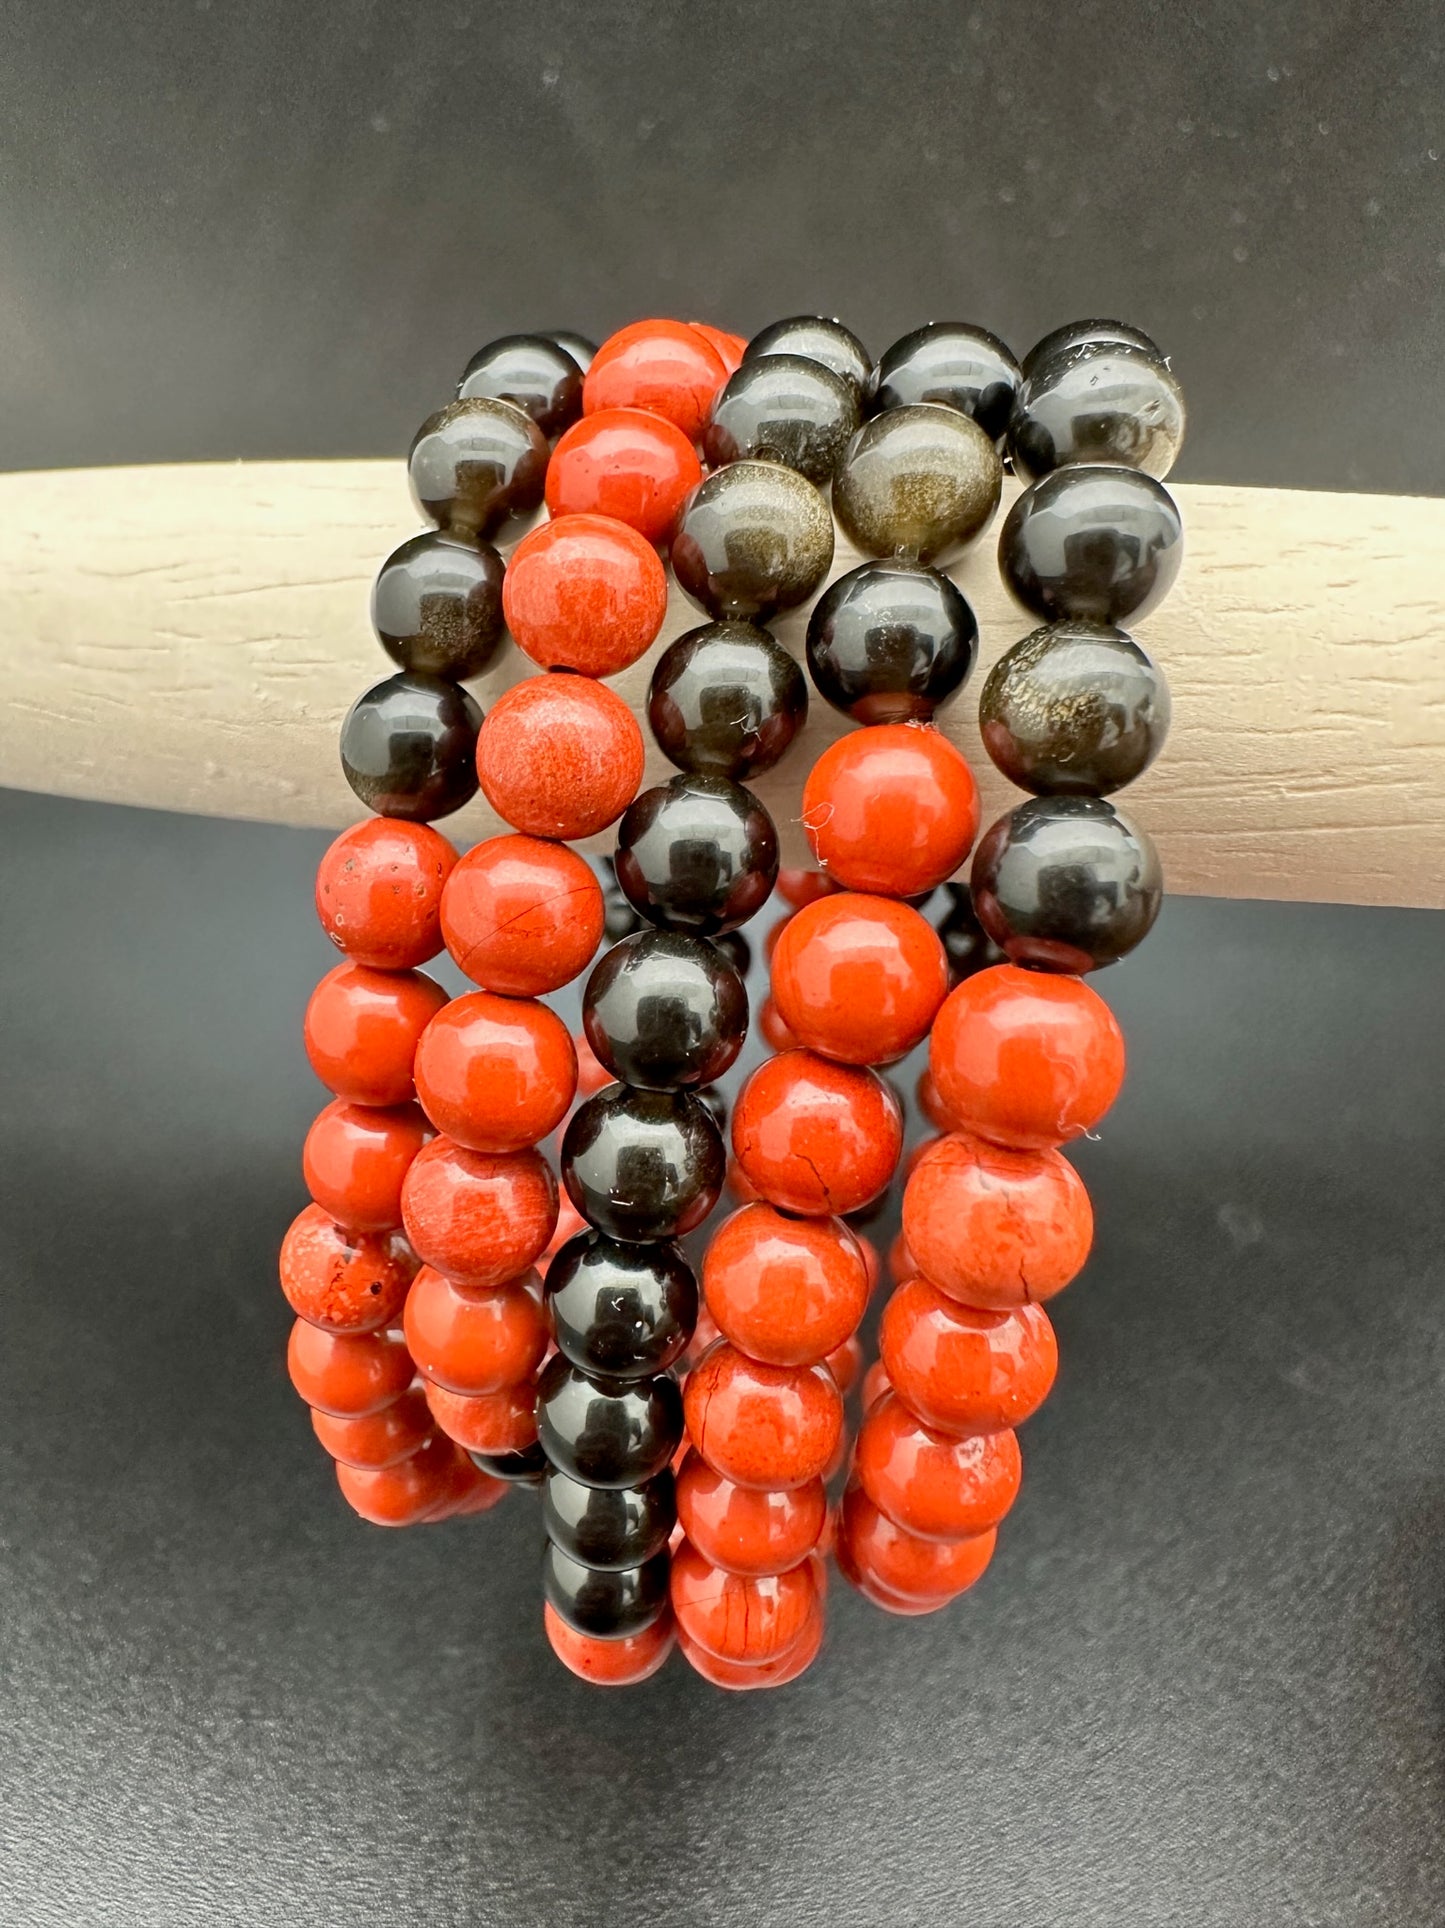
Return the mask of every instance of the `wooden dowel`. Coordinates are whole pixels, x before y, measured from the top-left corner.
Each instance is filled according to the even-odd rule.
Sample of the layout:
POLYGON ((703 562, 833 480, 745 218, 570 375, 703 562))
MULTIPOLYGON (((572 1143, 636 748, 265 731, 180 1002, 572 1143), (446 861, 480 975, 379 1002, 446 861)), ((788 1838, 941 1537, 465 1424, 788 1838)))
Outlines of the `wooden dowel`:
MULTIPOLYGON (((337 765, 337 727, 352 698, 389 670, 366 620, 369 584, 383 556, 416 526, 401 462, 387 460, 180 466, 14 474, 0 477, 0 639, 6 697, 0 729, 0 784, 63 795, 292 824, 342 826, 360 813, 337 765)), ((1226 896, 1445 906, 1445 501, 1185 485, 1176 491, 1186 525, 1186 560, 1177 588, 1138 634, 1165 667, 1174 693, 1174 728, 1162 760, 1128 795, 1127 806, 1158 838, 1171 891, 1226 896)), ((989 663, 1032 625, 1000 587, 992 531, 954 573, 978 614, 985 648, 972 684, 940 722, 966 752, 985 791, 985 822, 1019 798, 994 772, 977 739, 976 694, 989 663)), ((806 860, 796 820, 802 778, 819 747, 848 726, 816 698, 805 737, 758 787, 779 824, 788 861, 806 860)), ((509 644, 500 663, 474 686, 482 703, 532 668, 509 644)), ((464 844, 500 827, 479 802, 441 826, 464 844)), ((661 644, 702 619, 674 588, 661 644)), ((644 703, 651 655, 614 685, 636 709, 644 703)), ((780 640, 801 655, 804 618, 796 613, 775 626, 780 640)), ((859 560, 840 538, 835 572, 859 560)), ((653 750, 648 781, 667 773, 653 750)))

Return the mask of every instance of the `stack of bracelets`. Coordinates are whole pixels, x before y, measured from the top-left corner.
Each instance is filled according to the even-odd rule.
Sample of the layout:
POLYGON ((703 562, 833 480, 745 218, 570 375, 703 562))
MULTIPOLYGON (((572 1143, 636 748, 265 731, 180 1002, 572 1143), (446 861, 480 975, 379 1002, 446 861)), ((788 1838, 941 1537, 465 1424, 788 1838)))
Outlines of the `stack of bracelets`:
POLYGON ((288 1367, 350 1506, 376 1524, 405 1525, 486 1511, 513 1485, 541 1488, 545 1632, 561 1661, 598 1685, 645 1680, 677 1646, 699 1674, 728 1689, 781 1685, 807 1669, 823 1642, 828 1553, 862 1596, 896 1615, 934 1612, 980 1577, 1021 1480, 1017 1427, 1048 1394, 1058 1357, 1045 1302, 1080 1271, 1093 1236, 1088 1194, 1059 1147, 1097 1125, 1121 1085, 1125 1048, 1113 1015, 1082 978, 1140 943, 1160 907, 1160 868, 1148 835, 1106 799, 1148 767, 1168 731, 1169 693, 1150 655, 1122 628, 1162 600, 1180 564, 1180 518, 1162 484, 1183 437, 1181 392, 1153 342, 1117 322, 1083 322, 1048 335, 1021 364, 984 329, 937 323, 902 338, 876 364, 840 322, 800 316, 744 341, 702 324, 646 320, 593 347, 575 334, 508 336, 482 349, 411 447, 412 493, 431 526, 388 557, 373 588, 372 623, 399 671, 358 699, 342 726, 343 771, 373 817, 335 840, 316 878, 318 916, 345 959, 318 985, 305 1017, 309 1062, 333 1095, 305 1140, 308 1205, 285 1236, 280 1280, 295 1314, 288 1367), (973 610, 944 570, 994 518, 1007 465, 1023 481, 998 545, 1004 583, 1039 623, 987 676, 979 712, 986 753, 1029 797, 976 842, 979 798, 968 764, 932 719, 963 688, 979 649, 973 610), (804 782, 801 823, 818 869, 780 872, 776 827, 746 782, 779 762, 808 715, 808 680, 765 625, 807 604, 806 663, 818 694, 859 726, 825 748, 804 782), (903 1151, 903 1106, 883 1071, 929 1040, 918 1104, 939 1133, 911 1155, 863 1418, 850 1452, 844 1410, 879 1262, 857 1225, 884 1199, 903 1151), (746 923, 778 887, 791 912, 772 934, 765 1058, 737 1093, 727 1162, 716 1090, 748 1034, 746 923), (639 794, 645 750, 635 715, 607 685, 660 637, 669 597, 663 558, 705 618, 656 657, 646 719, 677 775, 639 794), (509 829, 460 855, 432 826, 480 790, 509 829), (507 632, 538 670, 482 711, 463 685, 494 663, 507 632), (727 1184, 742 1203, 712 1234, 697 1278, 680 1241, 702 1228, 727 1184), (541 1001, 587 970, 580 1037, 541 1001), (476 989, 453 1000, 419 968, 445 949, 476 989), (567 846, 617 825, 608 877, 567 846), (863 562, 831 582, 835 520, 863 562), (564 1195, 540 1145, 564 1125, 558 1157, 564 1195), (921 911, 946 886, 937 930, 921 911))

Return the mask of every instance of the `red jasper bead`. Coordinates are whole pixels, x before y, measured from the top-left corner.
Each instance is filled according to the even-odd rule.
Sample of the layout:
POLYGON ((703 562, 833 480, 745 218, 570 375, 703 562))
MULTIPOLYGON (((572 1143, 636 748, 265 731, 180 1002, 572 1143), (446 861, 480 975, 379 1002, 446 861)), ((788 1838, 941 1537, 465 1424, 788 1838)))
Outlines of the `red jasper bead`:
POLYGON ((557 1658, 576 1676, 594 1686, 615 1687, 640 1683, 658 1672, 668 1659, 676 1641, 675 1624, 667 1612, 640 1633, 617 1639, 603 1639, 585 1635, 568 1626, 548 1603, 544 1603, 543 1615, 545 1634, 557 1658))
POLYGON ((801 821, 816 859, 836 881, 853 890, 897 897, 910 897, 938 886, 960 868, 977 834, 979 819, 978 791, 965 759, 936 728, 911 724, 889 724, 857 730, 835 741, 818 758, 804 785, 801 821))
POLYGON ((414 1075, 419 1101, 434 1125, 457 1143, 476 1152, 509 1152, 538 1143, 559 1125, 575 1097, 577 1068, 570 1032, 552 1010, 537 1001, 477 992, 452 1000, 432 1020, 417 1046, 414 1075))
POLYGON ((432 979, 414 971, 382 971, 349 962, 334 968, 321 980, 308 1003, 304 1026, 305 1049, 313 1071, 338 1097, 360 1105, 398 1106, 413 1098, 413 1059, 422 1031, 447 999, 446 991, 432 979))
POLYGON ((448 840, 428 825, 379 816, 345 830, 327 850, 318 868, 315 891, 317 913, 328 938, 354 962, 384 970, 401 970, 424 964, 442 949, 439 913, 441 891, 458 855, 448 840))
MULTIPOLYGON (((617 1080, 611 1070, 598 1059, 583 1031, 579 1031, 572 1037, 577 1063, 577 1095, 579 1099, 590 1096, 617 1080)), ((568 1201, 567 1207, 578 1220, 577 1230, 583 1222, 568 1201)))
POLYGON ((417 1524, 433 1516, 439 1505, 451 1494, 456 1474, 456 1453, 452 1443, 436 1434, 414 1453, 390 1467, 362 1469, 337 1461, 336 1480, 349 1505, 364 1519, 380 1526, 399 1527, 417 1524))
POLYGON ((380 1411, 406 1392, 414 1376, 414 1365, 401 1338, 392 1331, 351 1334, 330 1333, 299 1318, 291 1330, 287 1354, 288 1372, 297 1393, 312 1408, 340 1418, 363 1417, 380 1411))
POLYGON ((874 1505, 899 1527, 923 1539, 956 1540, 977 1535, 999 1524, 1016 1500, 1022 1475, 1022 1461, 1016 1435, 1008 1430, 958 1439, 923 1424, 896 1393, 889 1392, 867 1411, 856 1441, 853 1473, 874 1505))
POLYGON ((401 1225, 400 1190, 411 1161, 433 1132, 418 1106, 377 1107, 356 1105, 337 1099, 324 1108, 310 1127, 303 1150, 303 1177, 313 1199, 333 1220, 355 1232, 379 1232, 401 1225))
POLYGON ((434 1421, 421 1391, 413 1388, 376 1413, 350 1418, 337 1417, 314 1409, 311 1413, 312 1428, 324 1449, 336 1460, 361 1469, 377 1469, 396 1464, 416 1450, 435 1431, 434 1421))
POLYGON ((604 906, 601 886, 584 859, 556 843, 525 836, 503 835, 474 846, 454 868, 442 898, 442 926, 447 949, 463 973, 486 990, 512 997, 537 997, 557 989, 579 974, 593 958, 604 931, 604 906))
POLYGON ((1018 1426, 1040 1406, 1053 1384, 1058 1364, 1057 1344, 1051 1323, 1041 1306, 1029 1304, 1008 1313, 964 1307, 950 1300, 920 1277, 899 1287, 884 1310, 879 1331, 880 1356, 888 1380, 909 1408, 926 1424, 951 1435, 998 1432, 1018 1426))
POLYGON ((686 497, 702 478, 701 464, 690 439, 668 421, 640 409, 603 409, 575 424, 559 439, 548 467, 545 484, 546 504, 554 519, 583 513, 610 518, 633 528, 652 544, 669 541, 686 497))
POLYGON ((1027 1149, 1055 1147, 1091 1130, 1108 1109, 1122 1084, 1126 1057, 1122 1035, 1111 1011, 1090 987, 1077 978, 1000 965, 981 971, 957 986, 940 1008, 930 1043, 930 1067, 940 1104, 952 1125, 1001 1145, 1027 1149))
POLYGON ((455 1279, 481 1286, 502 1284, 526 1271, 541 1256, 550 1238, 557 1214, 557 1181, 546 1162, 534 1149, 496 1155, 467 1150, 440 1136, 423 1149, 410 1168, 403 1189, 403 1220, 412 1248, 424 1262, 455 1279))
POLYGON ((304 1208, 287 1231, 280 1253, 280 1283, 292 1310, 311 1324, 332 1332, 363 1333, 388 1325, 401 1308, 416 1269, 415 1257, 399 1230, 354 1234, 337 1225, 317 1203, 304 1208))
POLYGON ((676 1477, 677 1516, 690 1542, 705 1560, 731 1573, 752 1576, 779 1574, 795 1566, 818 1544, 827 1516, 827 1493, 820 1478, 791 1489, 756 1490, 737 1485, 714 1470, 696 1451, 690 1451, 676 1477))
POLYGON ((780 1052, 799 1048, 800 1041, 783 1019, 774 998, 770 996, 765 1000, 759 1012, 758 1023, 759 1033, 772 1051, 780 1052))
POLYGON ((765 1202, 747 1205, 724 1222, 713 1237, 704 1260, 702 1281, 708 1308, 726 1339, 754 1359, 783 1367, 819 1362, 850 1338, 866 1310, 869 1294, 866 1267, 854 1236, 839 1218, 788 1218, 765 1202))
POLYGON ((862 1404, 865 1415, 879 1399, 892 1389, 881 1360, 875 1360, 868 1368, 863 1377, 862 1394, 862 1404))
POLYGON ((447 1518, 470 1518, 489 1511, 507 1496, 508 1483, 485 1474, 462 1452, 454 1455, 454 1469, 449 1485, 450 1489, 429 1518, 436 1520, 447 1518))
POLYGON ((904 1188, 903 1234, 918 1268, 939 1290, 969 1306, 1003 1308, 1051 1298, 1074 1278, 1086 1260, 1092 1240, 1093 1218, 1088 1194, 1076 1171, 1058 1151, 1014 1152, 962 1133, 939 1140, 919 1159, 904 1188))
POLYGON ((863 1259, 868 1282, 868 1289, 870 1297, 878 1285, 881 1274, 881 1264, 877 1248, 867 1236, 859 1231, 853 1234, 863 1259))
POLYGON ((660 416, 675 425, 694 444, 700 439, 716 394, 727 380, 729 370, 717 349, 696 327, 673 320, 643 320, 624 327, 601 344, 586 374, 583 392, 584 417, 613 408, 638 408, 660 416))
POLYGON ((755 1663, 775 1658, 798 1638, 816 1607, 818 1596, 813 1568, 806 1560, 781 1573, 757 1576, 731 1573, 707 1560, 696 1547, 685 1540, 673 1557, 670 1578, 671 1605, 679 1627, 688 1639, 714 1656, 740 1663, 755 1663))
POLYGON ((925 1120, 934 1126, 938 1132, 945 1133, 952 1128, 950 1120, 942 1105, 931 1071, 925 1069, 919 1076, 915 1090, 918 1107, 925 1120))
POLYGON ((721 330, 704 322, 692 321, 687 325, 702 336, 716 352, 723 363, 726 374, 730 376, 741 364, 747 345, 746 338, 721 330))
POLYGON ((855 1556, 850 1540, 840 1535, 835 1548, 835 1555, 839 1569, 852 1587, 869 1603, 882 1611, 901 1617, 923 1617, 940 1611, 949 1605, 952 1595, 906 1598, 883 1587, 872 1577, 871 1569, 865 1570, 855 1556))
POLYGON ((535 1271, 493 1287, 472 1287, 459 1283, 428 1266, 419 1271, 405 1302, 404 1335, 418 1371, 450 1392, 471 1396, 494 1393, 534 1376, 547 1347, 549 1332, 541 1301, 541 1283, 535 1271))
POLYGON ((522 1451, 536 1440, 535 1386, 526 1379, 495 1393, 473 1396, 454 1393, 429 1380, 422 1387, 426 1404, 438 1428, 462 1448, 491 1455, 522 1451))
POLYGON ((494 811, 518 831, 538 837, 573 841, 596 834, 615 821, 635 796, 644 768, 644 747, 640 728, 626 704, 610 689, 586 675, 552 674, 523 680, 501 695, 487 715, 478 738, 477 764, 480 787, 494 811))
POLYGON ((711 1348, 688 1375, 684 1388, 684 1410, 689 1438, 707 1463, 725 1478, 745 1487, 791 1489, 826 1475, 843 1434, 843 1401, 832 1376, 822 1367, 778 1367, 752 1360, 725 1341, 711 1348))
POLYGON ((759 1198, 759 1193, 738 1162, 735 1157, 729 1160, 726 1181, 729 1192, 738 1203, 749 1203, 759 1198))
POLYGON ((897 1100, 886 1084, 870 1069, 836 1063, 799 1049, 768 1059, 752 1073, 739 1093, 732 1118, 732 1143, 737 1162, 760 1195, 783 1209, 807 1216, 845 1214, 863 1207, 882 1192, 893 1175, 902 1145, 902 1116, 897 1100))
POLYGON ((782 1686, 796 1679, 812 1664, 821 1649, 825 1627, 825 1615, 820 1602, 810 1615, 802 1631, 786 1650, 769 1660, 757 1663, 743 1663, 723 1659, 702 1648, 679 1628, 678 1647, 692 1668, 711 1685, 730 1691, 758 1690, 782 1686))
POLYGON ((863 1361, 862 1344, 854 1335, 826 1356, 824 1363, 838 1385, 840 1393, 846 1398, 862 1371, 863 1361))
POLYGON ((888 1063, 908 1053, 926 1034, 949 989, 946 955, 936 932, 916 910, 889 898, 846 893, 818 900, 795 913, 781 932, 772 961, 772 997, 784 1022, 806 1049, 847 1064, 888 1063))
POLYGON ((780 869, 775 887, 778 895, 793 909, 800 909, 817 899, 837 892, 839 885, 823 871, 805 867, 787 868, 780 869))
POLYGON ((568 515, 537 527, 518 544, 507 567, 503 593, 507 623, 521 651, 545 669, 577 671, 590 678, 614 675, 636 661, 649 647, 661 627, 667 604, 667 578, 659 557, 646 538, 623 522, 600 515, 568 515))
POLYGON ((975 1536, 949 1541, 923 1539, 900 1528, 876 1507, 855 1482, 845 1492, 839 1524, 839 1543, 846 1542, 861 1572, 882 1588, 907 1600, 951 1598, 973 1585, 986 1569, 994 1550, 997 1534, 991 1528, 975 1536))
POLYGON ((889 1276, 894 1284, 901 1284, 916 1276, 919 1270, 901 1230, 890 1243, 887 1260, 889 1276))

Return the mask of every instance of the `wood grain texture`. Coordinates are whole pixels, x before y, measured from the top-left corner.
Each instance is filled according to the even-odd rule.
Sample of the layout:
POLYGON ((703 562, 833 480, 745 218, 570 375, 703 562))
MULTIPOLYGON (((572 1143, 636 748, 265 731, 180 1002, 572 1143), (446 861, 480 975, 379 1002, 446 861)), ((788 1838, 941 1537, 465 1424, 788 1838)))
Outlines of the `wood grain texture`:
MULTIPOLYGON (((337 726, 353 697, 388 670, 366 620, 369 584, 382 557, 417 525, 399 461, 208 465, 29 473, 0 476, 0 644, 7 698, 0 728, 0 782, 15 788, 240 818, 341 827, 359 813, 337 763, 337 726)), ((1445 906, 1445 502, 1187 485, 1178 489, 1188 553, 1174 594, 1137 632, 1165 666, 1174 694, 1174 730, 1161 762, 1129 794, 1127 806, 1158 838, 1171 891, 1225 896, 1445 906)), ((985 668, 1031 625, 1000 587, 991 535, 953 572, 980 616, 982 668, 942 723, 969 756, 985 792, 985 822, 1018 797, 994 772, 977 739, 976 696, 985 668)), ((794 862, 805 855, 796 820, 801 783, 813 754, 847 725, 816 699, 805 738, 759 786, 794 862)), ((502 662, 473 686, 482 702, 531 668, 508 643, 502 662)), ((480 802, 440 826, 464 844, 499 827, 480 802)), ((614 683, 635 709, 644 701, 651 655, 614 683)), ((674 588, 662 643, 701 618, 674 588)), ((796 613, 775 626, 780 639, 801 655, 804 618, 796 613)), ((858 560, 840 538, 835 573, 858 560)), ((652 750, 649 781, 667 770, 652 750)))

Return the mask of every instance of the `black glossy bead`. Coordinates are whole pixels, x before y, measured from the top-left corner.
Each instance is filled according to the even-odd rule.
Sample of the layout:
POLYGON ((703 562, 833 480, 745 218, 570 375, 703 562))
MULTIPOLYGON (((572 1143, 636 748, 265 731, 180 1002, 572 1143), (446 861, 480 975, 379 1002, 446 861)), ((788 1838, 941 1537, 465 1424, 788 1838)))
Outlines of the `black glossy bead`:
POLYGON ((1009 427, 1008 444, 1015 470, 1026 481, 1033 481, 1071 463, 1115 464, 1135 468, 1162 480, 1175 462, 1186 430, 1183 391, 1166 365, 1156 356, 1136 347, 1098 343, 1063 351, 1039 363, 1019 390, 1009 427))
POLYGON ((417 432, 409 454, 408 467, 414 501, 425 517, 440 526, 487 538, 504 531, 509 523, 530 515, 541 504, 549 452, 546 438, 529 416, 511 404, 485 397, 451 403, 428 418, 417 432))
POLYGON ((759 623, 806 600, 825 578, 833 560, 834 520, 818 489, 798 473, 775 462, 743 461, 713 472, 689 496, 670 550, 674 576, 686 594, 716 620, 738 618, 759 623))
POLYGON ((545 335, 513 334, 489 342, 471 358, 457 386, 458 399, 484 397, 508 402, 523 410, 549 439, 558 436, 582 415, 583 371, 571 354, 554 339, 545 335))
POLYGON ((456 680, 476 677, 490 665, 506 633, 501 594, 505 568, 496 550, 486 542, 434 529, 412 538, 396 549, 382 566, 372 590, 370 619, 387 653, 401 668, 456 680))
POLYGON ((673 1090, 714 1083, 736 1060, 748 1032, 748 1000, 742 980, 714 944, 704 938, 668 930, 644 929, 608 950, 591 971, 583 996, 583 1024, 587 1039, 600 1062, 627 1085, 657 1090, 673 1090))
POLYGON ((817 316, 795 316, 769 325, 752 338, 744 352, 744 362, 761 357, 784 354, 819 362, 849 383, 861 397, 871 369, 871 357, 861 341, 837 319, 817 316))
POLYGON ((541 1442, 551 1465, 584 1485, 613 1488, 636 1487, 654 1478, 668 1467, 683 1434, 682 1393, 669 1372, 638 1381, 595 1379, 579 1371, 559 1353, 542 1369, 537 1385, 537 1421, 541 1442))
POLYGON ((1113 963, 1133 949, 1152 928, 1162 900, 1162 872, 1152 838, 1111 803, 1095 798, 1061 796, 1030 799, 993 824, 976 849, 971 874, 973 904, 984 930, 1016 963, 1080 973, 1113 963))
POLYGON ((716 622, 688 631, 666 648, 655 665, 650 688, 648 719, 658 745, 673 764, 684 771, 741 780, 770 768, 780 760, 806 719, 808 704, 807 681, 797 661, 764 630, 746 621, 716 622))
POLYGON ((614 1572, 585 1567, 548 1540, 543 1555, 543 1588, 546 1600, 564 1622, 578 1632, 598 1639, 623 1638, 642 1632, 660 1618, 668 1606, 670 1559, 665 1550, 641 1566, 614 1572))
POLYGON ((948 909, 935 927, 944 949, 948 966, 950 989, 979 971, 1005 961, 1005 953, 987 936, 973 908, 969 886, 951 883, 944 886, 950 900, 948 909))
POLYGON ((529 1446, 515 1451, 494 1454, 471 1451, 469 1456, 478 1469, 490 1477, 514 1484, 540 1487, 549 1468, 549 1464, 539 1441, 534 1440, 529 1446))
POLYGON ((747 939, 739 930, 716 934, 711 940, 745 983, 751 967, 752 953, 747 939))
POLYGON ((1147 614, 1165 598, 1177 575, 1183 552, 1182 526, 1176 505, 1160 483, 1136 470, 1122 467, 1071 466, 1054 472, 1018 496, 999 538, 999 567, 1006 587, 1024 607, 1047 623, 1068 617, 1118 625, 1147 614))
POLYGON ((604 890, 604 930, 606 940, 614 944, 645 925, 619 888, 614 885, 604 890))
POLYGON ((571 1201, 592 1226, 623 1242, 654 1242, 676 1238, 696 1228, 708 1216, 720 1192, 727 1165, 721 1139, 707 1108, 688 1093, 650 1091, 612 1084, 586 1100, 568 1121, 561 1147, 561 1175, 571 1201))
POLYGON ((911 404, 936 403, 955 408, 975 419, 997 446, 1006 433, 1022 371, 1007 346, 987 329, 964 323, 932 323, 903 336, 885 351, 869 377, 866 403, 869 414, 911 404))
POLYGON ((856 387, 819 361, 778 353, 743 361, 716 397, 702 443, 706 462, 715 468, 744 459, 769 459, 794 469, 818 486, 830 481, 861 419, 856 387))
POLYGON ((618 884, 638 913, 659 926, 709 936, 737 928, 761 908, 773 889, 778 869, 778 836, 767 810, 749 790, 723 778, 683 775, 645 791, 628 807, 619 824, 616 862, 618 884))
POLYGON ((577 331, 552 329, 545 331, 547 337, 569 355, 585 375, 596 355, 598 345, 577 331))
POLYGON ((830 705, 863 724, 927 721, 958 692, 972 670, 978 648, 978 628, 971 606, 950 579, 924 564, 876 560, 858 567, 832 582, 811 611, 806 644, 808 664, 815 686, 830 705))
POLYGON ((593 1376, 630 1380, 660 1373, 677 1360, 690 1342, 698 1314, 698 1290, 692 1270, 681 1250, 667 1241, 653 1244, 622 1243, 590 1229, 574 1236, 561 1247, 548 1266, 545 1291, 558 1348, 571 1363, 593 1376))
POLYGON ((1170 695, 1161 671, 1146 651, 1122 630, 1103 624, 1067 621, 1038 628, 1012 647, 993 667, 979 700, 980 735, 993 762, 1016 786, 1037 794, 1107 795, 1137 779, 1155 758, 1167 735, 1171 712, 1170 695))
POLYGON ((340 752, 344 774, 359 800, 378 814, 426 823, 447 815, 467 804, 478 788, 474 754, 483 713, 468 692, 454 682, 404 671, 371 688, 353 704, 341 727, 340 752))
POLYGON ((1047 333, 1024 356, 1021 366, 1023 376, 1027 378, 1042 364, 1060 353, 1095 344, 1110 346, 1125 345, 1135 347, 1163 361, 1162 352, 1150 337, 1131 325, 1112 320, 1092 319, 1069 323, 1047 333))
POLYGON ((724 1094, 717 1086, 709 1086, 699 1089, 695 1094, 699 1101, 705 1105, 713 1119, 721 1135, 726 1135, 728 1119, 728 1105, 724 1094))
POLYGON ((555 1470, 548 1473, 543 1490, 543 1520, 548 1539, 571 1560, 592 1570, 616 1571, 640 1566, 666 1548, 676 1517, 674 1478, 669 1467, 641 1486, 621 1489, 586 1486, 555 1470))
POLYGON ((982 532, 999 505, 1003 469, 992 439, 969 417, 952 408, 930 403, 892 409, 866 423, 852 442, 834 482, 832 501, 837 521, 856 548, 866 555, 932 562, 951 559, 982 532))

